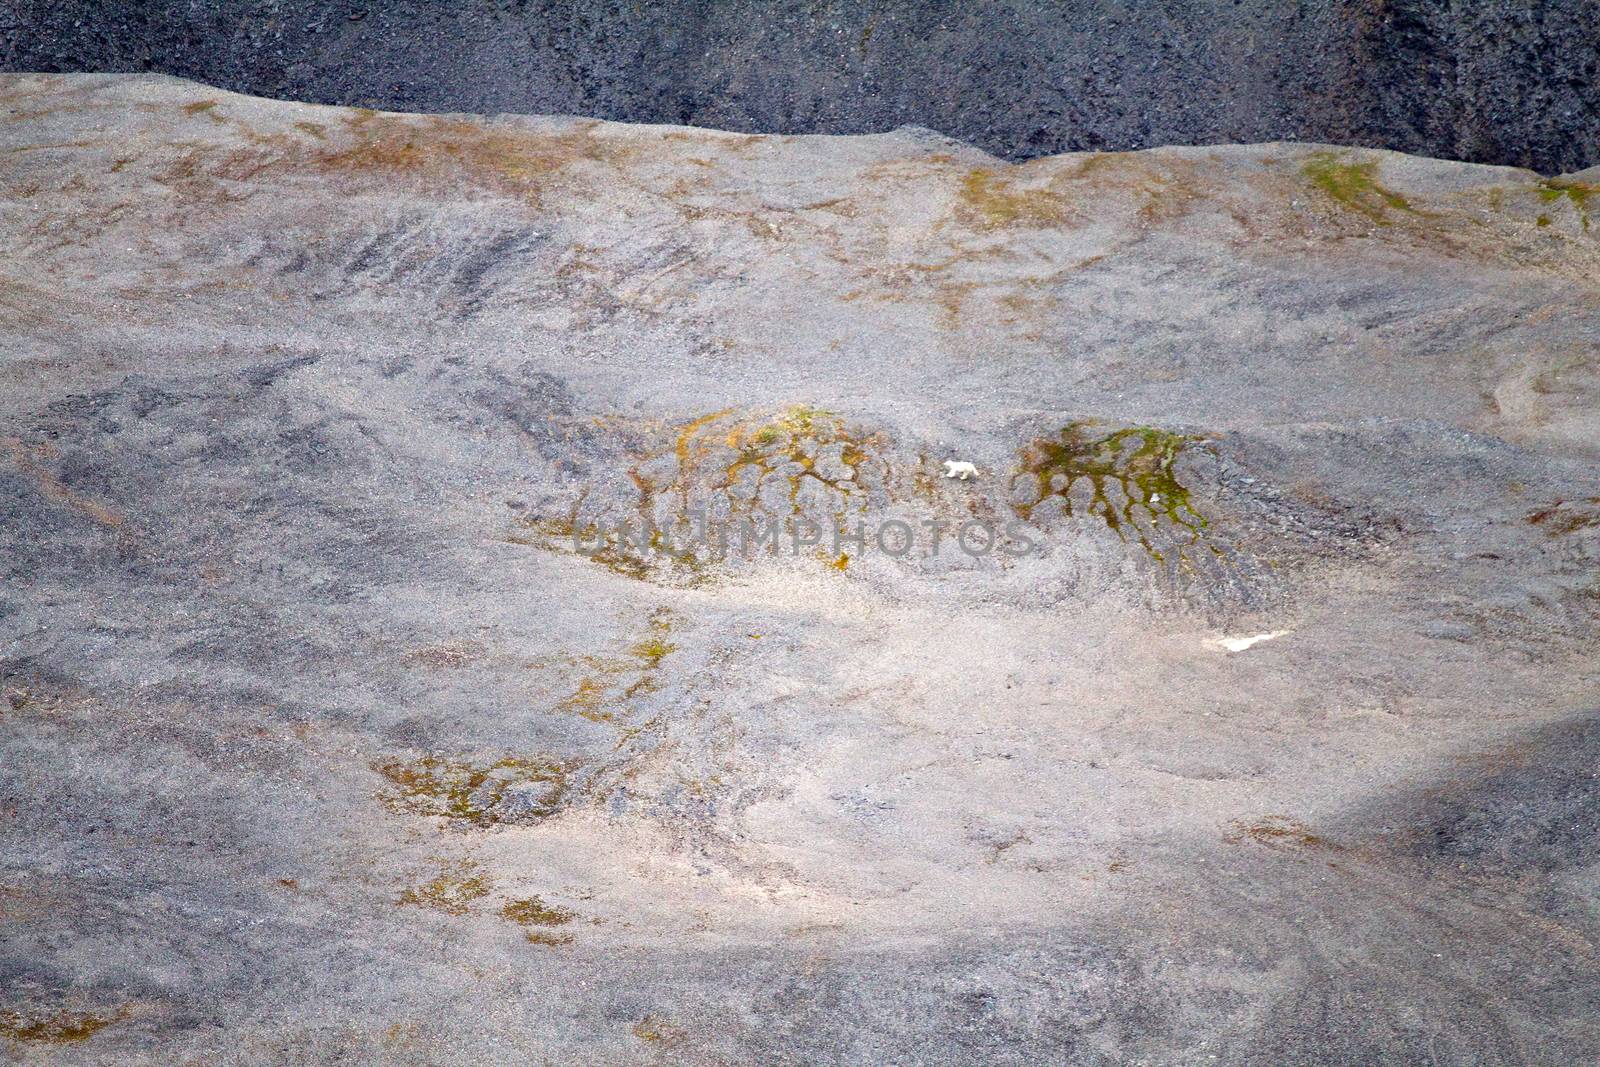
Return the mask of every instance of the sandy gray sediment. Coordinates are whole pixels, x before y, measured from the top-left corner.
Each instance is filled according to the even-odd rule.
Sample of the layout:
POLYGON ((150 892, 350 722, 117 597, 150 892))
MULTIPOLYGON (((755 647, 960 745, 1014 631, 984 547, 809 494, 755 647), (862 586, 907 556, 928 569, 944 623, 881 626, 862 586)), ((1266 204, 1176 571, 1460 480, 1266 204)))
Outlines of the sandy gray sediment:
POLYGON ((0 1052, 19 1063, 324 1062, 678 1064, 1557 1064, 1599 1056, 1595 636, 1600 607, 1600 173, 1564 177, 1301 143, 1064 156, 1014 166, 930 134, 783 138, 569 119, 425 117, 270 102, 154 76, 0 77, 0 561, 0 1052), (847 544, 725 560, 672 543, 575 552, 574 530, 648 517, 669 534, 694 513, 734 520, 757 511, 819 521, 1014 524, 1040 554, 884 553, 847 544), (951 457, 980 467, 967 484, 939 476, 951 457))

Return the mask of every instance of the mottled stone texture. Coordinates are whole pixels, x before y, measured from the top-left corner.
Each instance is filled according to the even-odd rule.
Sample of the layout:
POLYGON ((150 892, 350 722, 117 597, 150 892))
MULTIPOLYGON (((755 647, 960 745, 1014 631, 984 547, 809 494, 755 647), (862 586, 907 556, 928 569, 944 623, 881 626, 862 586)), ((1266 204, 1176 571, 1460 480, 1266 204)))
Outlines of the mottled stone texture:
POLYGON ((922 124, 1012 160, 1065 151, 1290 139, 1373 146, 1445 158, 1531 167, 1549 174, 1591 165, 1600 153, 1600 6, 1583 0, 1175 0, 1163 3, 1080 0, 1049 4, 911 0, 861 3, 543 0, 395 2, 12 0, 0 14, 0 69, 19 71, 159 71, 266 96, 404 110, 579 114, 621 121, 679 123, 750 132, 858 133, 922 124))

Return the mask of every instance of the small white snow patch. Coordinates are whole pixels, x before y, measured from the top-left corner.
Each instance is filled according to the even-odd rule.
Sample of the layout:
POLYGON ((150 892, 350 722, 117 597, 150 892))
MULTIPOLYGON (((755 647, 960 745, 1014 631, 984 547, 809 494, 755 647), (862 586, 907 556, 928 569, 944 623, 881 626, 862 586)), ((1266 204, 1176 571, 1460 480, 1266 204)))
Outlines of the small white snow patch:
POLYGON ((1285 630, 1280 630, 1239 637, 1221 637, 1213 639, 1210 643, 1231 653, 1241 652, 1259 643, 1272 640, 1285 635, 1291 631, 1285 630))

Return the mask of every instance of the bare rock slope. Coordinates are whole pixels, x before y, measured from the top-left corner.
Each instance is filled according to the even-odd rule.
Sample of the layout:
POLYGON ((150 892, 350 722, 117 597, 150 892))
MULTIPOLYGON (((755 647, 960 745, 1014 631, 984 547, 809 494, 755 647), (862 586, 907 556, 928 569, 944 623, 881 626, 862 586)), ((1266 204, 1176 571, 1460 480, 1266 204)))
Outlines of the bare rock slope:
POLYGON ((1597 632, 1600 615, 1600 172, 1561 177, 1299 143, 1060 156, 1013 166, 930 134, 785 138, 567 119, 426 117, 268 102, 154 76, 0 77, 0 683, 0 1054, 22 1063, 1151 1064, 1575 1064, 1600 1057, 1597 632), (975 463, 976 480, 942 478, 943 460, 975 463))

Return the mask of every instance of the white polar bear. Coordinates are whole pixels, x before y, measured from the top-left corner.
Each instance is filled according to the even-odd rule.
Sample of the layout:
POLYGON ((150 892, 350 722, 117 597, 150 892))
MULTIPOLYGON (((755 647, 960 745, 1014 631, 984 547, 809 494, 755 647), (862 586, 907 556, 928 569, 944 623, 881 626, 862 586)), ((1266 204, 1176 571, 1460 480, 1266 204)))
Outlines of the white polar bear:
POLYGON ((946 460, 942 462, 945 469, 944 474, 945 478, 958 478, 963 481, 977 476, 978 470, 973 463, 965 461, 946 460))

